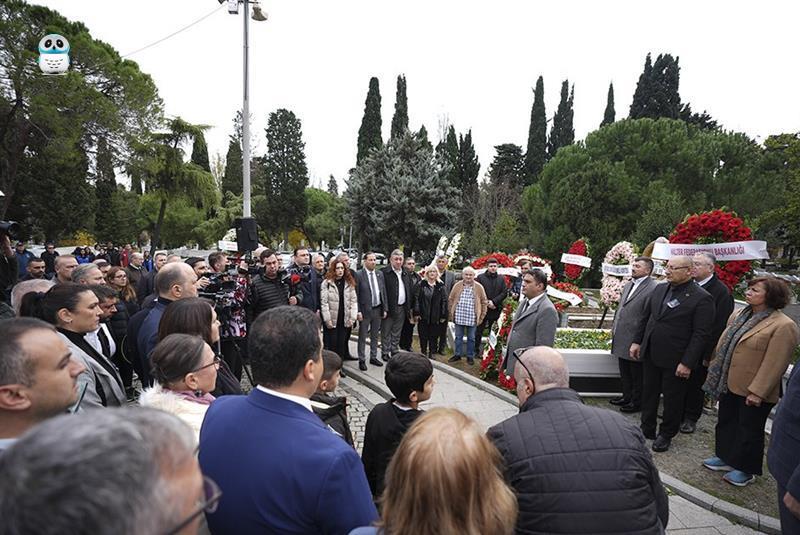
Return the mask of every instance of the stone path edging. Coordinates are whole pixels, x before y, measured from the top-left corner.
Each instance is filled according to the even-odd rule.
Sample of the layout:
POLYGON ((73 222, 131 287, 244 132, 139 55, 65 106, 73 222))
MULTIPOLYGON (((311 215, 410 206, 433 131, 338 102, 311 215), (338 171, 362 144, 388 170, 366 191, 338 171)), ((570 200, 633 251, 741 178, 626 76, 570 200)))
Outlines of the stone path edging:
MULTIPOLYGON (((724 517, 732 521, 763 532, 777 535, 781 535, 780 521, 773 517, 767 516, 722 500, 711 495, 663 472, 660 472, 662 483, 673 493, 684 498, 698 506, 724 517)), ((434 368, 457 378, 473 387, 490 394, 507 403, 516 406, 517 398, 511 394, 487 382, 439 361, 432 361, 434 368)), ((348 376, 360 382, 386 399, 392 398, 391 394, 382 382, 360 371, 354 366, 347 369, 348 376)))

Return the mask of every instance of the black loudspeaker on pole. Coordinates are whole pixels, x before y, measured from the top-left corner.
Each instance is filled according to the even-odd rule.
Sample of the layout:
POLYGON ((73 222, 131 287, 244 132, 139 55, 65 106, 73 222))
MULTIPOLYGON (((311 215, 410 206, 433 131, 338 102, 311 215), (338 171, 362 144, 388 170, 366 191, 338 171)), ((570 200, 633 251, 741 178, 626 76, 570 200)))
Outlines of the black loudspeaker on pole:
POLYGON ((253 251, 258 248, 258 226, 255 218, 248 217, 246 218, 236 218, 234 221, 238 250, 245 253, 253 251))

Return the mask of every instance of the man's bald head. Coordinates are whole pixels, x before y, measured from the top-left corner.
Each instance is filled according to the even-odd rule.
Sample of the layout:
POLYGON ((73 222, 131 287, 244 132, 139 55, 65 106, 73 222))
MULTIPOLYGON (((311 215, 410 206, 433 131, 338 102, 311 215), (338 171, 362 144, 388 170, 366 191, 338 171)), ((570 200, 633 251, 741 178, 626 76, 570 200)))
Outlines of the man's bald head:
POLYGON ((537 346, 527 350, 521 355, 519 360, 523 365, 515 366, 515 378, 517 382, 517 394, 521 405, 534 393, 553 388, 569 388, 569 371, 567 365, 562 356, 557 350, 546 346, 537 346))
POLYGON ((155 283, 156 290, 159 296, 172 300, 182 299, 189 297, 196 297, 197 293, 197 289, 194 285, 197 280, 197 276, 193 269, 186 263, 180 262, 165 264, 158 272, 156 276, 155 283))

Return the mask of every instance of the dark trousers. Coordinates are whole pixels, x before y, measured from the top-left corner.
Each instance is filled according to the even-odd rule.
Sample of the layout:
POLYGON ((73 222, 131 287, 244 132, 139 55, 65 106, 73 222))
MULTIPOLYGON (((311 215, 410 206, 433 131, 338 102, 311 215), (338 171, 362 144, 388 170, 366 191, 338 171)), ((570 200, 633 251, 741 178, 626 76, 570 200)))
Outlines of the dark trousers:
POLYGON ((400 337, 399 344, 400 349, 407 351, 411 351, 413 336, 414 324, 411 323, 407 317, 405 317, 400 337))
POLYGON ((437 353, 444 354, 445 349, 447 342, 447 334, 448 322, 445 322, 438 325, 439 333, 438 349, 437 353))
POLYGON ((323 330, 323 345, 325 349, 336 352, 344 361, 350 358, 349 349, 349 341, 352 328, 338 327, 331 329, 325 327, 323 330))
POLYGON ((676 367, 664 368, 655 366, 646 359, 643 363, 643 385, 641 426, 643 433, 650 434, 656 432, 657 416, 660 396, 663 392, 664 404, 663 419, 658 434, 671 439, 678 433, 682 418, 688 380, 680 378, 675 375, 676 367))
POLYGON ((437 351, 440 337, 440 324, 428 324, 421 322, 418 325, 418 330, 420 342, 420 352, 427 355, 428 351, 432 353, 437 351))
MULTIPOLYGON (((112 361, 117 367, 124 387, 127 393, 131 392, 134 370, 133 363, 129 362, 124 356, 122 351, 118 350, 113 357, 112 361)), ((121 341, 116 343, 121 344, 121 341)))
POLYGON ((642 389, 643 379, 642 362, 619 358, 618 361, 620 373, 622 389, 622 397, 635 407, 640 407, 642 403, 642 389))
POLYGON ((764 427, 769 414, 774 404, 763 402, 759 407, 746 405, 744 397, 729 392, 721 395, 719 401, 718 418, 715 431, 715 454, 727 464, 738 470, 751 474, 762 475, 762 470, 764 447, 764 427))
POLYGON ((378 355, 378 348, 382 317, 382 309, 380 305, 367 310, 361 311, 363 319, 359 324, 357 348, 358 356, 360 362, 366 362, 366 356, 365 351, 367 334, 369 333, 370 339, 370 359, 376 359, 378 355))
POLYGON ((800 535, 800 519, 792 514, 786 507, 783 500, 786 493, 786 489, 777 483, 779 512, 781 527, 781 533, 784 535, 800 535))
POLYGON ((243 338, 238 340, 229 339, 220 341, 220 351, 221 355, 227 364, 231 372, 236 379, 241 381, 243 367, 244 355, 241 354, 245 350, 247 343, 246 339, 243 338))
MULTIPOLYGON (((477 326, 475 338, 476 338, 475 343, 476 347, 475 352, 475 358, 481 358, 483 351, 483 346, 482 344, 484 332, 488 327, 490 329, 492 325, 496 322, 499 316, 490 318, 487 314, 482 323, 477 326)), ((488 335, 488 330, 486 334, 488 335)))
POLYGON ((689 384, 686 396, 683 420, 689 420, 696 422, 700 419, 705 401, 705 393, 702 388, 708 373, 708 368, 701 364, 696 369, 692 370, 689 380, 689 384))

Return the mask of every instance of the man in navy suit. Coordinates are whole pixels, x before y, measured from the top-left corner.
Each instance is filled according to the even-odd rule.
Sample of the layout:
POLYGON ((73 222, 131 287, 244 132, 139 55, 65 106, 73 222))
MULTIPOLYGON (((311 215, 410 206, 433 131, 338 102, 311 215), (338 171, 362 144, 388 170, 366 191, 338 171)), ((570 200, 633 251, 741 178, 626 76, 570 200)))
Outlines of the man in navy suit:
POLYGON ((313 412, 309 398, 316 390, 323 372, 319 320, 310 310, 300 307, 281 306, 264 312, 254 321, 249 333, 249 352, 254 380, 258 386, 247 396, 226 396, 217 399, 208 410, 201 430, 199 460, 204 473, 218 483, 223 493, 217 511, 206 516, 212 534, 242 534, 271 533, 294 534, 347 534, 354 528, 370 524, 378 518, 362 464, 355 450, 328 429, 313 412))

